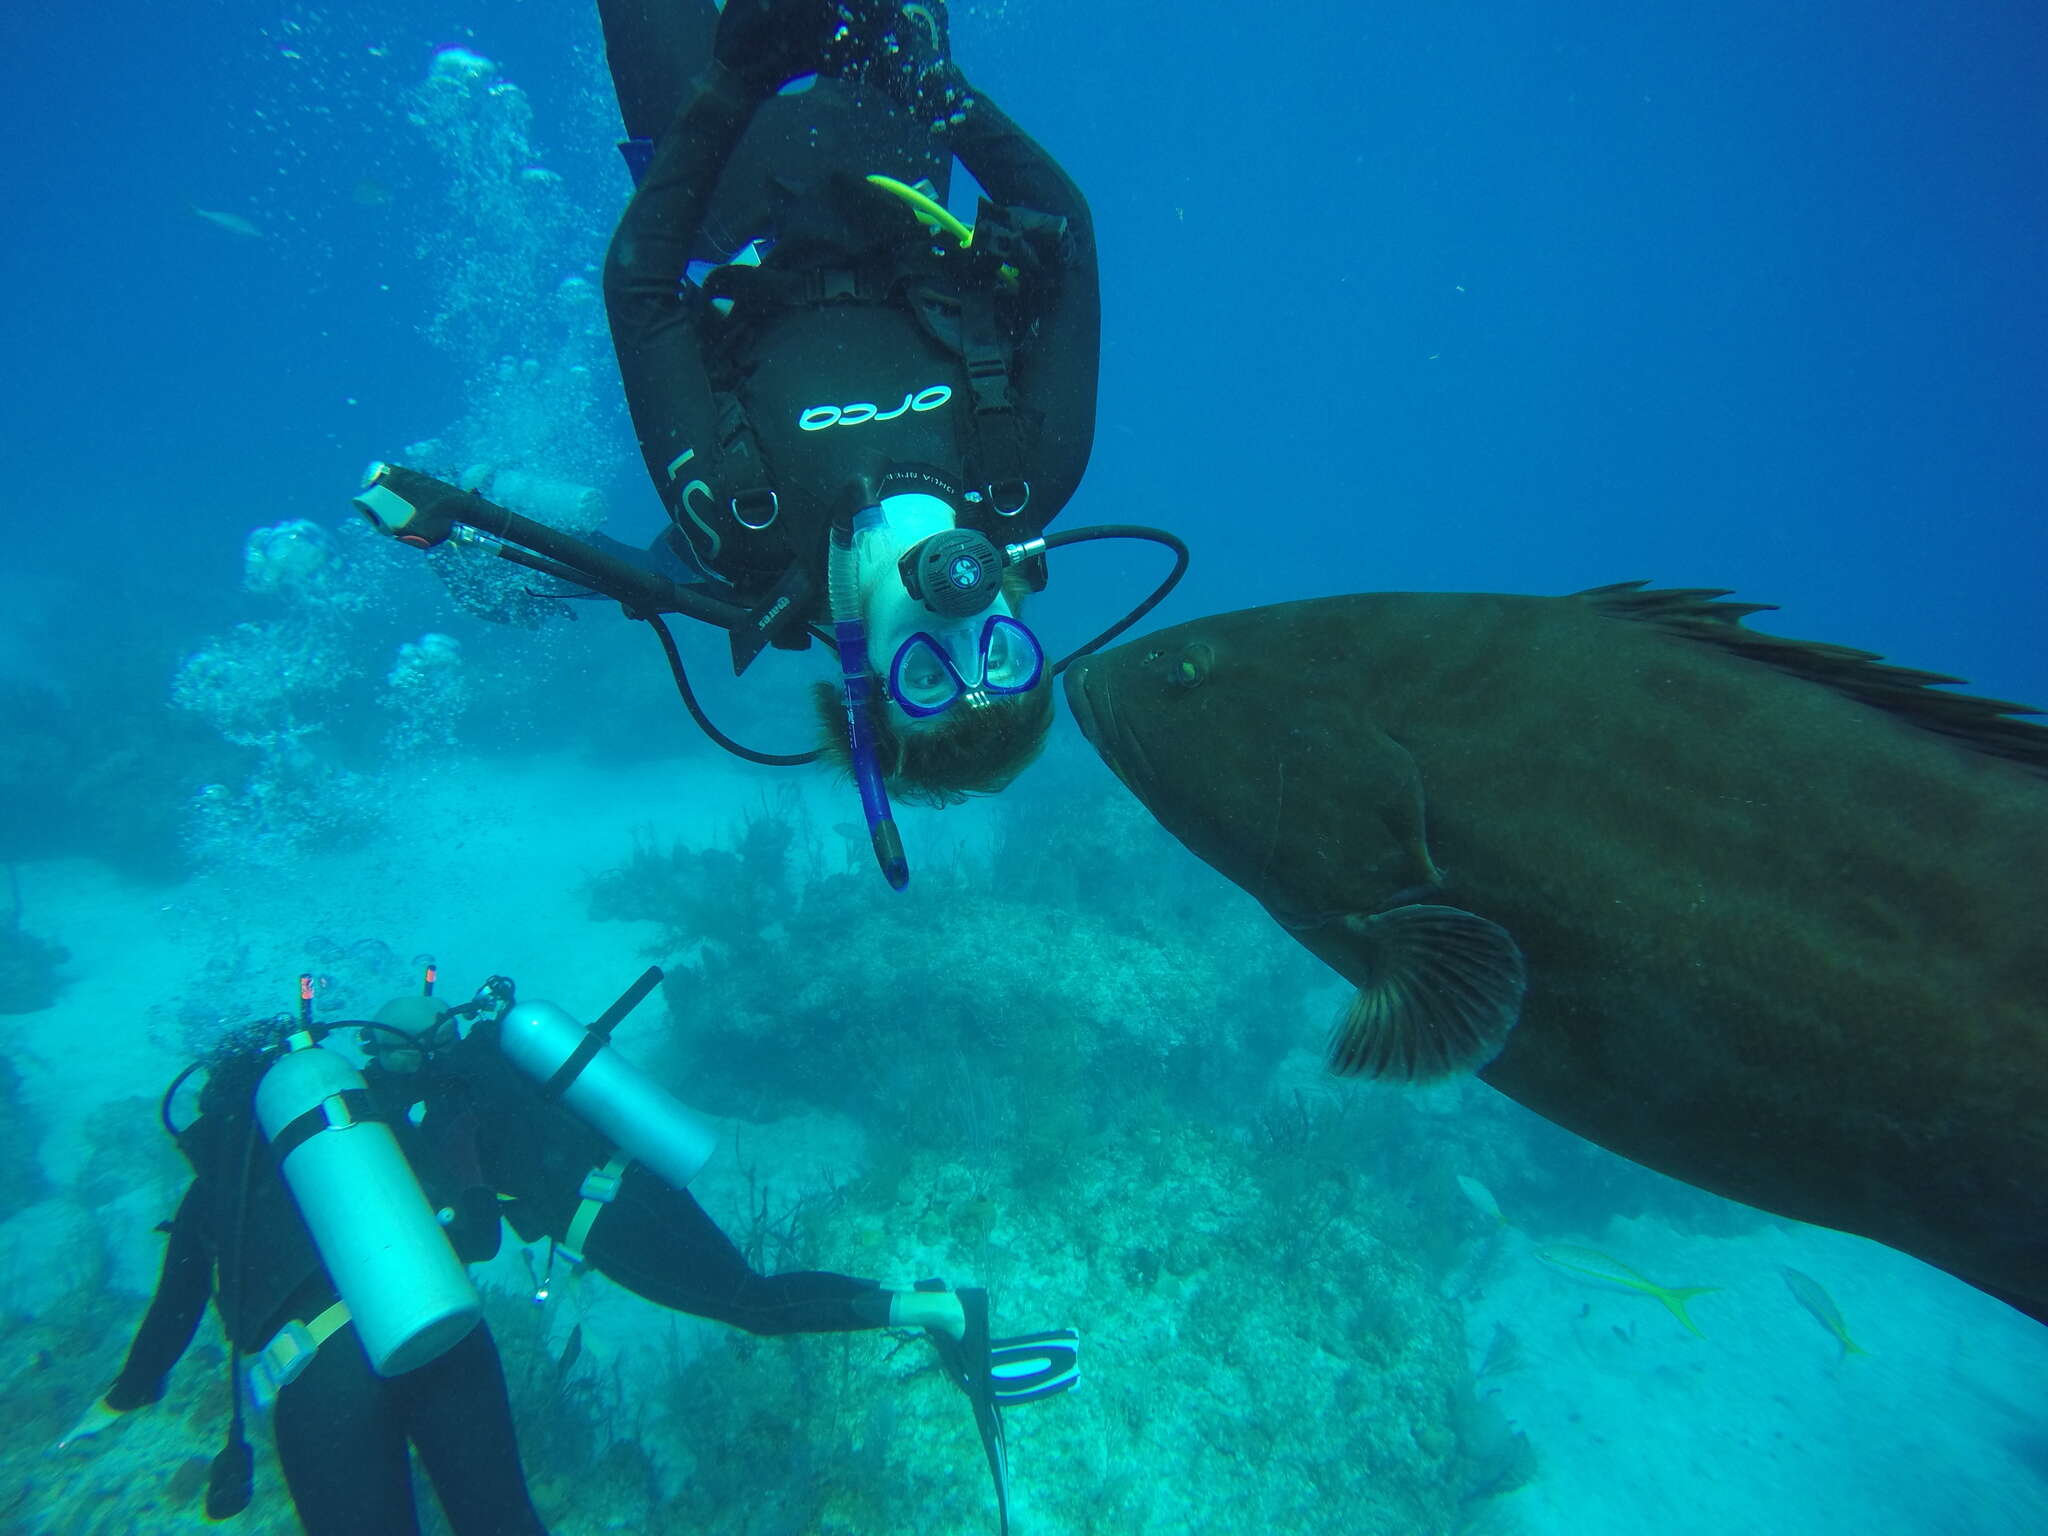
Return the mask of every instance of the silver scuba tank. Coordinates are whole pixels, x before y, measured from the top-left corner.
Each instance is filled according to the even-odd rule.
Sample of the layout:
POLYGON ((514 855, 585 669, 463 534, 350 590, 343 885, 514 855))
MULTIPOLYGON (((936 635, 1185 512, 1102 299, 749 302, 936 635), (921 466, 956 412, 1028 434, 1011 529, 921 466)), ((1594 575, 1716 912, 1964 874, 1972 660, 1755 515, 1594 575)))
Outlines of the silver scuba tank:
POLYGON ((547 1002, 521 1002, 506 1011, 499 1024, 500 1046, 510 1059, 623 1152, 677 1189, 683 1189, 705 1164, 717 1144, 714 1127, 621 1055, 605 1033, 586 1028, 562 1008, 547 1002))
POLYGON ((256 1091, 255 1108, 265 1136, 281 1154, 281 1171, 377 1374, 393 1377, 428 1363, 464 1338, 481 1317, 481 1302, 388 1125, 358 1117, 368 1085, 346 1060, 299 1035, 299 1043, 268 1068, 256 1091))

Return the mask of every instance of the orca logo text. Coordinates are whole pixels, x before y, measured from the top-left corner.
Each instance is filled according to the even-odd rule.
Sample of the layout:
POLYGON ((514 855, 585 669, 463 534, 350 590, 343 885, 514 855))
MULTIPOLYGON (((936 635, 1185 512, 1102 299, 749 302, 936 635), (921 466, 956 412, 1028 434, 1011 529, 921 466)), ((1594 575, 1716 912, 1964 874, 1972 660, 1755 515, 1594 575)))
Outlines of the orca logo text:
POLYGON ((855 403, 844 405, 815 405, 801 410, 798 420, 800 429, 811 433, 837 426, 851 426, 894 420, 908 412, 926 412, 945 406, 952 397, 951 387, 943 385, 934 385, 903 397, 902 402, 892 410, 882 411, 873 403, 855 403))

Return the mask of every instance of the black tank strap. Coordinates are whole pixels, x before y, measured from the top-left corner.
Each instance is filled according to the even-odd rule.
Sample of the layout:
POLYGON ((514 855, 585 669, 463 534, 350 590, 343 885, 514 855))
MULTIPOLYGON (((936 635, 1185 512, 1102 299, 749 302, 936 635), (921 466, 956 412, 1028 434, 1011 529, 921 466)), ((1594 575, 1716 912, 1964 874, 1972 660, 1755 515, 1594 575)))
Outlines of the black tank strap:
POLYGON ((661 981, 664 973, 659 966, 649 966, 600 1017, 587 1027, 583 1038, 542 1087, 543 1094, 550 1099, 557 1098, 580 1074, 588 1064, 608 1043, 612 1031, 661 981))
POLYGON ((960 348, 970 383, 972 410, 971 479, 995 504, 996 511, 1021 511, 1025 495, 1027 454, 1026 423, 1015 394, 1013 376, 1015 348, 997 312, 995 289, 978 286, 962 294, 960 301, 960 348))
POLYGON ((557 1099, 609 1042, 607 1036, 588 1030, 575 1048, 542 1087, 542 1095, 551 1100, 557 1099))
POLYGON ((358 1123, 382 1123, 386 1119, 376 1108, 368 1092, 362 1089, 348 1089, 324 1099, 286 1124, 270 1142, 273 1159, 280 1164, 297 1148, 312 1137, 331 1128, 343 1128, 358 1123), (331 1107, 338 1099, 341 1111, 338 1115, 331 1107))

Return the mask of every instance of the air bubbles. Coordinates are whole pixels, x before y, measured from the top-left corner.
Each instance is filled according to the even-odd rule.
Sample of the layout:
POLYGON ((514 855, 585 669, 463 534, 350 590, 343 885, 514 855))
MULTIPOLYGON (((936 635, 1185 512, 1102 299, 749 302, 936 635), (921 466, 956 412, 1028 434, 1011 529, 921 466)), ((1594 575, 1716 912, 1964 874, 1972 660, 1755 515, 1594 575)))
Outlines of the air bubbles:
POLYGON ((462 81, 475 81, 484 79, 496 73, 498 68, 493 61, 468 49, 457 47, 442 49, 434 58, 430 70, 430 77, 462 81))

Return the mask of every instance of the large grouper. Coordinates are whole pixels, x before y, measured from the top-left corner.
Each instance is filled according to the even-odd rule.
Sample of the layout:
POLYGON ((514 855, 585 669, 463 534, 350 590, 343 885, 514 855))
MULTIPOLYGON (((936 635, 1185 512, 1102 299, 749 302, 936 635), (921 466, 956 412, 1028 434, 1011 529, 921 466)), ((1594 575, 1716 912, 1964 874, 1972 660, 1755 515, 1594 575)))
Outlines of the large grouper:
POLYGON ((1888 665, 1867 651, 1769 636, 1741 622, 1761 606, 1633 583, 1567 596, 1368 594, 1261 607, 1186 623, 1072 666, 1065 691, 1084 732, 1119 778, 1183 844, 1254 896, 1295 938, 1359 989, 1329 1043, 1333 1071, 1413 1082, 1469 1071, 1552 1121, 1653 1169, 1770 1211, 1871 1237, 1933 1264, 2048 1322, 2048 728, 2014 718, 2034 710, 1946 690, 1954 679, 1888 665))

